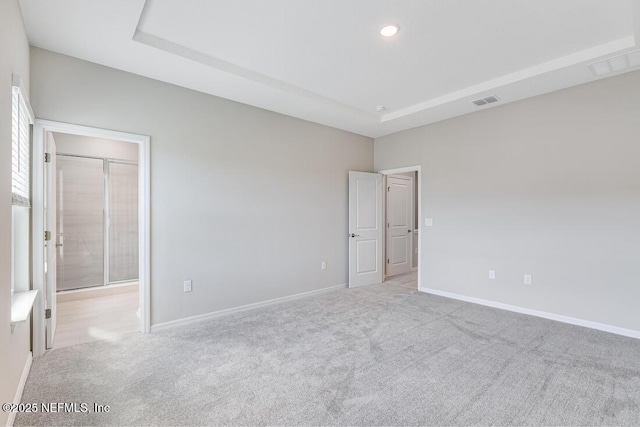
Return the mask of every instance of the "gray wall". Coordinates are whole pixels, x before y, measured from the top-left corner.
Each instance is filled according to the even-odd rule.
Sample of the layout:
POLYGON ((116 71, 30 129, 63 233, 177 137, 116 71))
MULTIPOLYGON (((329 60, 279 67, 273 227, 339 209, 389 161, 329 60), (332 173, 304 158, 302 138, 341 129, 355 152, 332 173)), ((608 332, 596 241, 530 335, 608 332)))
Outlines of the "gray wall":
POLYGON ((132 161, 138 161, 138 144, 120 141, 76 135, 61 133, 53 133, 56 144, 56 149, 57 153, 114 159, 132 161))
POLYGON ((376 139, 375 144, 375 164, 377 170, 422 164, 422 216, 434 218, 434 227, 420 227, 423 269, 421 286, 632 329, 640 330, 638 303, 640 298, 640 72, 634 72, 376 139), (497 270, 497 281, 487 280, 488 269, 497 270), (523 284, 524 273, 533 274, 533 285, 523 284))
MULTIPOLYGON (((11 328, 11 238, 12 223, 11 216, 12 208, 11 185, 11 157, 12 141, 11 137, 12 97, 12 72, 20 75, 25 86, 29 88, 29 46, 17 0, 0 0, 0 237, 0 299, 0 402, 12 402, 14 398, 22 372, 30 350, 30 341, 29 322, 18 324, 12 333, 11 328)), ((9 414, 0 410, 0 425, 5 425, 9 414)))
POLYGON ((48 119, 147 135, 151 135, 151 297, 152 324, 347 283, 347 191, 349 170, 372 171, 373 152, 371 139, 189 90, 36 48, 32 50, 32 105, 38 118, 48 119), (193 293, 182 293, 182 281, 193 279, 193 293), (321 271, 322 260, 327 260, 328 270, 321 271))

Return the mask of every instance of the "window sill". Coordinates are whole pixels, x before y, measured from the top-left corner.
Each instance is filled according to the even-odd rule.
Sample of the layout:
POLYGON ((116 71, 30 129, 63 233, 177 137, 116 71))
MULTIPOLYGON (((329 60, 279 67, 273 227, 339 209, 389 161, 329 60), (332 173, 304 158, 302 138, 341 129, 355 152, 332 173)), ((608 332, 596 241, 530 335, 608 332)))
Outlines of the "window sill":
POLYGON ((12 331, 18 323, 24 322, 28 319, 33 307, 38 291, 36 290, 29 290, 31 291, 19 292, 15 292, 12 298, 11 309, 11 325, 12 331))

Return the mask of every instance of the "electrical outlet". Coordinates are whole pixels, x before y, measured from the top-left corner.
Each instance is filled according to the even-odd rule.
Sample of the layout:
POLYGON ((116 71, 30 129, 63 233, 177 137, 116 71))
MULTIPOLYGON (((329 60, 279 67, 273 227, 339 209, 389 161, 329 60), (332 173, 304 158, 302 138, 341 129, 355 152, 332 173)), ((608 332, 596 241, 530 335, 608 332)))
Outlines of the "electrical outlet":
POLYGON ((183 288, 185 293, 187 292, 191 292, 192 290, 192 281, 190 280, 188 280, 183 282, 183 288))
POLYGON ((525 274, 524 277, 524 284, 529 285, 533 284, 532 283, 532 275, 530 274, 525 274))
POLYGON ((489 270, 488 274, 488 278, 492 280, 495 280, 496 278, 496 274, 495 270, 489 270))
POLYGON ((321 266, 321 270, 326 270, 327 268, 327 263, 326 261, 322 261, 321 266))
POLYGON ((425 218, 425 226, 431 227, 432 225, 433 227, 433 218, 425 218))

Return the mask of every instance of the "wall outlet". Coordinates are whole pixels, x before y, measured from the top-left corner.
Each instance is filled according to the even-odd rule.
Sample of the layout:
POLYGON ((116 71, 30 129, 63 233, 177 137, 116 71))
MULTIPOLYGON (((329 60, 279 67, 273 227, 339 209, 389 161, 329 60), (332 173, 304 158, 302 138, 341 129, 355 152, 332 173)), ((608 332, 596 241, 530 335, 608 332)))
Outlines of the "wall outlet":
POLYGON ((425 218, 425 226, 431 227, 432 225, 433 227, 433 218, 425 218))
POLYGON ((492 280, 495 280, 496 278, 496 274, 495 270, 489 270, 488 274, 488 278, 492 280))
POLYGON ((524 277, 524 284, 529 285, 533 284, 532 283, 532 275, 530 274, 525 274, 524 277))
POLYGON ((188 280, 183 282, 183 289, 185 293, 187 292, 191 292, 192 290, 192 281, 190 280, 188 280))
POLYGON ((326 270, 327 268, 327 263, 326 261, 322 261, 321 266, 321 270, 326 270))

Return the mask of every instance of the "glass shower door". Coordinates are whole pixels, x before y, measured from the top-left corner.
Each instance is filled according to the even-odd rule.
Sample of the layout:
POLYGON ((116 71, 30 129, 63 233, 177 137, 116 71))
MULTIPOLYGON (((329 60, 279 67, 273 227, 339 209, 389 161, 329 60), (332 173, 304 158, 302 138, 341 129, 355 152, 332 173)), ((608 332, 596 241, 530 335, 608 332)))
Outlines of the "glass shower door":
POLYGON ((61 245, 57 252, 57 290, 67 290, 104 285, 104 160, 63 155, 57 154, 57 191, 58 195, 57 208, 57 219, 58 241, 61 245))

